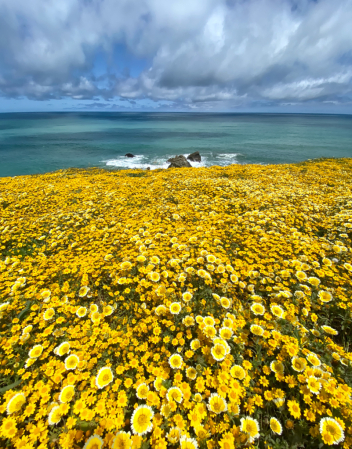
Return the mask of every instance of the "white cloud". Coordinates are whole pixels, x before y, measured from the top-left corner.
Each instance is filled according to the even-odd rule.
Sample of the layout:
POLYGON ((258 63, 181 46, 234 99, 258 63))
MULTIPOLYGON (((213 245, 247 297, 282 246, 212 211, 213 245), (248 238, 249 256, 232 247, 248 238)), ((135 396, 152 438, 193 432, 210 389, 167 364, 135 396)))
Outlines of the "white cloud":
POLYGON ((352 96, 352 42, 351 38, 352 0, 180 0, 174 1, 152 0, 0 0, 0 94, 9 97, 23 96, 40 99, 69 97, 74 98, 121 97, 133 99, 168 100, 190 106, 219 102, 230 105, 272 102, 280 103, 313 101, 331 103, 350 101, 352 96), (107 73, 105 78, 97 80, 92 73, 95 56, 102 52, 111 60, 116 45, 125 46, 134 58, 146 58, 150 63, 137 78, 125 77, 118 73, 107 73))

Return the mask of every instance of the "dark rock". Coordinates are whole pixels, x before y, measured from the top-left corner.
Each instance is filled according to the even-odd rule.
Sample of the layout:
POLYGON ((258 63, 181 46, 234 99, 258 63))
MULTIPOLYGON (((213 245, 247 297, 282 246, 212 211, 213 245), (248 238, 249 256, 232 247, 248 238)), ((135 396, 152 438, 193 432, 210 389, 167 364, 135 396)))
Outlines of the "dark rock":
POLYGON ((185 157, 186 156, 180 155, 178 155, 174 157, 167 160, 167 162, 170 162, 170 164, 168 168, 177 168, 188 167, 192 167, 191 165, 185 157))
POLYGON ((130 157, 131 158, 136 157, 131 153, 127 153, 126 152, 125 157, 130 157))
POLYGON ((197 151, 195 152, 194 152, 187 157, 188 160, 195 162, 201 162, 201 156, 199 152, 197 151))
POLYGON ((150 170, 150 166, 149 168, 148 166, 146 170, 150 170))

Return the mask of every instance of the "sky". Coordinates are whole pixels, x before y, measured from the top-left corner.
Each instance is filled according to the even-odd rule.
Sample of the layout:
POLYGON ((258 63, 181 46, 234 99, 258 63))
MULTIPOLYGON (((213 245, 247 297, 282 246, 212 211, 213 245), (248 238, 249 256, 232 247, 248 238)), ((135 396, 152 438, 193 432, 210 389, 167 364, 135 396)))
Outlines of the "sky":
POLYGON ((0 0, 0 112, 43 111, 183 111, 206 112, 293 112, 352 113, 352 0, 0 0))

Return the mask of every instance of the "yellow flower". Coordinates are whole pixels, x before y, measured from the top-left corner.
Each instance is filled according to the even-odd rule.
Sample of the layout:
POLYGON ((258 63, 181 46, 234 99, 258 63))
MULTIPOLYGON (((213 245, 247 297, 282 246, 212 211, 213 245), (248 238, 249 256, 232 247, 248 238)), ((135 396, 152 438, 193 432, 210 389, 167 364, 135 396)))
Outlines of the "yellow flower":
POLYGON ((51 294, 51 291, 47 289, 46 289, 44 290, 40 293, 41 298, 42 297, 44 301, 44 302, 48 302, 50 298, 51 294))
POLYGON ((280 422, 274 417, 273 416, 270 420, 270 427, 272 431, 276 434, 281 435, 282 433, 282 426, 280 422))
POLYGON ((79 362, 79 358, 76 354, 72 354, 65 358, 65 366, 66 370, 72 370, 76 369, 79 362))
POLYGON ((128 261, 125 261, 121 263, 120 266, 122 270, 130 270, 132 267, 132 263, 128 261))
POLYGON ((270 309, 273 315, 279 318, 282 318, 284 314, 284 311, 281 306, 274 304, 272 305, 271 305, 270 309))
POLYGON ((242 380, 245 378, 246 374, 246 373, 242 366, 238 365, 233 365, 230 371, 231 376, 240 380, 242 380))
POLYGON ((48 421, 49 425, 55 425, 59 423, 62 417, 62 413, 60 407, 61 406, 54 406, 51 410, 48 416, 48 421))
POLYGON ((154 414, 153 410, 149 406, 145 405, 139 405, 134 411, 131 418, 131 424, 132 432, 141 436, 151 431, 153 427, 152 421, 154 414))
POLYGON ((258 303, 253 303, 251 307, 250 307, 252 311, 255 315, 263 315, 265 312, 265 308, 262 304, 258 303))
POLYGON ((294 356, 291 360, 293 369, 298 372, 303 372, 306 368, 306 363, 305 359, 298 357, 294 356))
POLYGON ((179 428, 177 427, 171 427, 167 435, 167 438, 169 442, 173 445, 177 444, 179 441, 181 436, 181 432, 179 428))
POLYGON ((305 272, 303 271, 297 271, 296 274, 297 279, 301 282, 305 281, 307 278, 307 276, 305 272))
POLYGON ((207 325, 203 330, 204 335, 209 338, 212 339, 216 336, 216 331, 215 327, 211 325, 207 325))
POLYGON ((170 305, 170 310, 171 314, 176 315, 180 313, 181 309, 181 303, 177 302, 175 302, 170 305))
POLYGON ((232 337, 233 333, 232 329, 231 329, 228 327, 222 327, 219 332, 220 337, 223 339, 228 340, 232 337))
POLYGON ((213 317, 209 316, 208 316, 204 318, 203 321, 206 326, 213 326, 215 325, 215 321, 213 317))
POLYGON ((319 426, 320 433, 322 436, 324 443, 330 445, 335 445, 341 443, 344 439, 344 432, 342 426, 333 418, 326 417, 321 419, 319 426))
POLYGON ((248 416, 241 418, 241 420, 240 431, 246 434, 247 434, 249 443, 253 443, 255 439, 259 438, 260 434, 260 430, 258 421, 248 416))
POLYGON ((289 400, 287 403, 287 404, 289 411, 293 417, 299 419, 301 416, 301 411, 298 402, 294 400, 289 400))
POLYGON ((35 345, 29 352, 28 354, 31 359, 32 357, 32 359, 40 357, 43 351, 43 347, 40 345, 35 345))
POLYGON ((55 310, 52 308, 50 308, 46 310, 43 315, 43 319, 47 321, 52 319, 53 318, 55 314, 55 310))
POLYGON ((119 430, 113 440, 112 447, 112 449, 131 449, 132 445, 131 435, 130 432, 120 431, 119 430))
POLYGON ((193 326, 194 324, 194 318, 191 316, 186 316, 185 318, 184 316, 182 323, 183 321, 183 324, 187 327, 193 326))
POLYGON ((197 372, 195 368, 191 367, 190 367, 186 369, 186 375, 189 379, 194 380, 197 376, 197 372))
POLYGON ((220 302, 223 308, 228 309, 230 308, 231 304, 231 300, 225 297, 221 297, 220 300, 220 302))
POLYGON ((100 313, 96 311, 91 314, 91 321, 94 323, 99 323, 99 322, 101 318, 101 317, 100 313))
POLYGON ((264 330, 261 326, 253 324, 250 326, 250 330, 254 335, 261 336, 264 334, 264 330))
POLYGON ((224 359, 226 356, 226 349, 224 345, 220 344, 214 344, 216 345, 211 348, 211 353, 214 359, 214 360, 219 361, 224 360, 224 359))
POLYGON ((24 394, 22 393, 17 393, 10 399, 6 407, 8 415, 18 412, 26 402, 26 398, 24 394))
POLYGON ((318 278, 314 277, 309 277, 308 280, 309 283, 315 287, 318 287, 319 283, 320 285, 320 280, 318 278))
POLYGON ((174 401, 178 403, 181 403, 183 399, 183 395, 181 390, 177 387, 172 387, 168 389, 167 394, 167 398, 169 402, 174 401))
POLYGON ((137 256, 136 260, 141 263, 145 262, 146 261, 146 257, 142 255, 138 255, 140 256, 137 256))
POLYGON ((149 275, 150 279, 154 282, 158 282, 160 279, 160 274, 157 272, 151 272, 149 275))
POLYGON ((197 449, 198 447, 197 441, 195 439, 186 437, 187 436, 182 436, 180 440, 180 449, 197 449))
POLYGON ((149 388, 147 384, 146 383, 142 383, 137 387, 136 394, 137 398, 142 399, 146 399, 147 395, 149 391, 149 388))
POLYGON ((224 398, 219 395, 216 393, 212 393, 210 397, 209 396, 208 409, 212 412, 218 414, 222 413, 227 411, 227 404, 224 398))
POLYGON ((319 300, 325 303, 327 303, 331 301, 332 299, 332 295, 331 293, 327 291, 321 290, 320 292, 319 290, 318 296, 319 300))
POLYGON ((283 406, 285 402, 285 398, 277 398, 273 399, 273 401, 278 408, 282 407, 283 406))
POLYGON ((31 332, 33 328, 33 326, 31 325, 26 326, 23 330, 22 333, 23 334, 27 334, 31 332))
POLYGON ((275 373, 283 374, 284 370, 284 364, 283 366, 282 362, 276 360, 272 362, 271 361, 270 367, 271 371, 273 371, 275 373))
POLYGON ((171 368, 176 369, 181 369, 182 367, 183 360, 181 356, 178 354, 174 354, 170 356, 168 361, 171 368))
POLYGON ((192 350, 195 351, 200 348, 200 343, 199 339, 196 339, 192 340, 190 345, 192 350))
POLYGON ((59 396, 59 400, 61 403, 65 403, 70 402, 73 398, 75 394, 75 387, 72 385, 68 385, 62 388, 59 396))
POLYGON ((79 291, 78 295, 80 296, 78 297, 85 297, 90 290, 90 288, 86 286, 82 286, 79 291))
POLYGON ((68 342, 62 342, 59 346, 54 349, 54 353, 59 356, 61 356, 69 353, 70 351, 70 343, 68 342))
POLYGON ((321 326, 321 327, 325 333, 327 333, 331 335, 338 335, 338 331, 331 327, 326 325, 325 325, 321 326))
POLYGON ((101 449, 104 443, 103 439, 98 435, 94 434, 88 439, 83 447, 83 449, 101 449))
POLYGON ((311 376, 307 378, 307 385, 309 390, 313 393, 317 395, 319 392, 322 386, 318 379, 317 379, 313 376, 311 376))
POLYGON ((185 302, 189 302, 192 298, 193 296, 190 292, 186 291, 188 292, 184 292, 182 295, 182 297, 185 302))
POLYGON ((97 387, 97 388, 101 389, 105 387, 113 381, 114 377, 112 371, 110 367, 102 367, 98 372, 95 379, 95 383, 97 387))
POLYGON ((86 317, 87 312, 87 308, 85 307, 79 307, 77 311, 76 310, 76 315, 80 318, 84 317, 85 315, 86 317))
POLYGON ((312 354, 307 355, 307 359, 313 366, 317 367, 321 365, 321 363, 319 359, 316 355, 311 353, 312 354))

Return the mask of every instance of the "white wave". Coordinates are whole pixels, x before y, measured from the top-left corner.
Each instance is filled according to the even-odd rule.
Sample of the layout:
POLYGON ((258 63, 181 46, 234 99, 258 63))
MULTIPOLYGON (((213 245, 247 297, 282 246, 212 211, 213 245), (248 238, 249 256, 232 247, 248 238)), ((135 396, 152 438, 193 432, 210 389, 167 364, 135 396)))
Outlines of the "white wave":
POLYGON ((233 153, 229 154, 225 153, 220 153, 222 154, 217 154, 216 157, 231 159, 236 159, 237 156, 241 156, 241 154, 239 153, 233 153))
MULTIPOLYGON (((146 169, 149 167, 151 170, 156 169, 167 169, 170 163, 166 161, 170 158, 175 156, 177 154, 171 154, 161 157, 155 157, 150 159, 143 155, 137 155, 133 158, 129 158, 124 156, 120 156, 114 159, 106 160, 102 161, 108 166, 112 166, 120 168, 129 169, 146 169)), ((207 157, 202 156, 202 160, 200 163, 196 162, 190 162, 193 167, 205 167, 209 165, 207 162, 207 157)), ((183 155, 187 158, 190 153, 183 155)))

